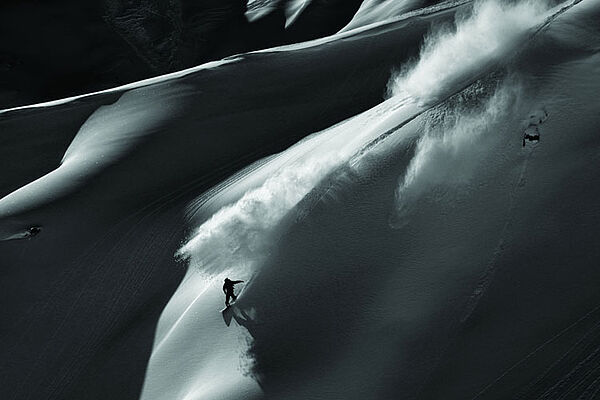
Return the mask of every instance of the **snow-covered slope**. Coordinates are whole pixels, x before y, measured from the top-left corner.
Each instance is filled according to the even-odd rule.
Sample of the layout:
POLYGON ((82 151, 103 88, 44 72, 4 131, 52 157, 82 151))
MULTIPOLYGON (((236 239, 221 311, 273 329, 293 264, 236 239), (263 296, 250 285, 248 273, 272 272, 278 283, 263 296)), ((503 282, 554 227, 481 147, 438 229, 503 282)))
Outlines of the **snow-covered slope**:
MULTIPOLYGON (((375 108, 308 139, 240 177, 192 209, 199 228, 179 253, 191 262, 187 277, 163 313, 142 398, 194 397, 204 393, 242 398, 268 396, 275 398, 388 398, 464 398, 464 393, 495 395, 494 374, 502 375, 509 353, 518 358, 522 347, 497 349, 499 362, 490 361, 483 352, 468 352, 478 363, 486 362, 474 381, 468 373, 448 383, 439 377, 454 359, 451 352, 482 311, 482 302, 499 268, 520 268, 519 262, 505 262, 521 254, 521 243, 548 241, 549 226, 537 234, 529 225, 530 213, 537 214, 537 207, 553 207, 553 202, 539 195, 543 187, 559 189, 561 174, 544 164, 565 144, 521 148, 520 136, 529 118, 549 109, 551 114, 569 115, 588 127, 597 122, 593 98, 599 84, 580 91, 577 86, 600 67, 597 56, 581 51, 585 73, 574 70, 559 75, 536 73, 537 83, 531 82, 523 69, 533 66, 531 56, 570 21, 566 18, 548 33, 544 30, 571 5, 548 10, 528 3, 509 7, 491 3, 479 4, 470 18, 460 20, 455 30, 431 33, 417 62, 399 73, 390 83, 391 98, 375 108), (236 323, 204 326, 203 321, 216 319, 210 305, 223 298, 219 287, 225 276, 248 280, 242 297, 231 310, 236 323), (558 84, 573 88, 586 105, 577 110, 552 96, 558 84), (239 367, 205 368, 224 352, 240 361, 239 367), (191 348, 212 348, 217 337, 219 351, 187 357, 191 348), (508 63, 510 72, 496 72, 508 63)), ((576 319, 563 315, 524 325, 533 330, 572 324, 592 308, 589 304, 576 319)), ((555 124, 543 121, 544 136, 559 136, 565 122, 561 117, 555 124)), ((540 373, 528 371, 507 383, 509 393, 540 373)), ((482 335, 503 338, 504 330, 496 327, 482 335)), ((578 224, 570 223, 559 228, 578 232, 578 224)), ((579 203, 579 199, 561 195, 563 201, 579 203)), ((591 294, 593 284, 579 288, 591 294)), ((571 305, 575 310, 583 305, 575 300, 571 305)), ((526 343, 528 330, 520 337, 526 343)), ((542 295, 538 303, 550 301, 542 295)), ((494 324, 502 316, 491 316, 494 324)), ((565 50, 559 43, 553 50, 565 50)))
POLYGON ((151 349, 158 316, 185 272, 174 256, 186 234, 185 209, 190 201, 251 162, 282 150, 308 134, 318 131, 379 103, 384 92, 391 68, 418 51, 419 41, 431 21, 452 17, 443 13, 418 22, 409 35, 399 29, 378 28, 372 32, 389 39, 374 44, 368 34, 358 34, 332 44, 314 44, 292 52, 273 51, 250 54, 157 79, 89 95, 5 111, 0 114, 0 157, 6 164, 1 178, 0 231, 2 239, 27 238, 31 227, 39 227, 40 233, 29 240, 0 240, 2 283, 2 339, 2 392, 13 398, 41 397, 78 398, 130 398, 139 395, 151 349), (390 50, 398 45, 400 50, 390 56, 390 50))
POLYGON ((141 391, 141 399, 335 399, 593 398, 598 392, 598 251, 595 244, 599 231, 598 118, 600 5, 596 0, 555 4, 454 3, 410 14, 387 13, 328 38, 240 56, 160 80, 64 101, 2 112, 1 156, 14 162, 52 140, 47 153, 6 174, 1 181, 0 232, 3 239, 25 238, 32 225, 42 230, 28 240, 0 241, 4 321, 12 321, 2 329, 2 391, 10 398, 135 398, 141 391), (239 301, 223 315, 223 277, 246 280, 239 301), (541 139, 522 146, 523 132, 534 120, 541 139))

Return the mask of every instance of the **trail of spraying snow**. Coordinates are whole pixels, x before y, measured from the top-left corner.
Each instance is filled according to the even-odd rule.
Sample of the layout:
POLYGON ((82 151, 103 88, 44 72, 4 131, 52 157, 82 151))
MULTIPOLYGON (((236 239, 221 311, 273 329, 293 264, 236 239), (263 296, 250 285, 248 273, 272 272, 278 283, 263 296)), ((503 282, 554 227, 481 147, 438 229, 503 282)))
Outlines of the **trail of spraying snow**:
POLYGON ((546 18, 547 7, 537 2, 527 2, 515 4, 505 4, 493 1, 475 3, 472 14, 467 17, 457 17, 453 27, 444 26, 433 31, 426 37, 417 62, 403 67, 389 83, 389 93, 395 95, 401 90, 426 103, 432 103, 448 95, 448 91, 459 85, 467 85, 479 71, 483 73, 489 70, 489 65, 500 62, 521 46, 530 36, 533 28, 541 24, 546 18))
MULTIPOLYGON (((466 185, 474 174, 485 161, 495 141, 499 139, 495 125, 505 117, 518 104, 521 91, 520 83, 513 78, 500 83, 491 95, 482 95, 480 85, 471 88, 458 100, 458 104, 447 106, 433 113, 425 123, 423 136, 418 141, 416 151, 396 192, 398 214, 399 218, 408 213, 423 195, 437 187, 444 187, 466 185), (481 101, 481 105, 473 106, 472 103, 481 101)), ((394 223, 400 224, 401 218, 394 223)))
MULTIPOLYGON (((466 17, 457 17, 454 26, 439 28, 426 37, 418 61, 405 65, 388 83, 388 92, 392 95, 407 93, 424 104, 436 103, 456 91, 457 87, 465 87, 501 65, 528 42, 538 30, 574 3, 550 10, 547 6, 535 2, 503 3, 490 0, 474 4, 472 13, 466 17)), ((398 226, 405 222, 404 217, 424 194, 440 187, 467 183, 472 175, 485 159, 491 145, 488 136, 495 133, 491 128, 519 99, 521 89, 517 78, 511 77, 499 85, 493 93, 489 93, 485 83, 480 82, 463 92, 458 105, 450 102, 430 113, 414 156, 397 190, 397 213, 392 223, 398 226)))
POLYGON ((267 178, 260 186, 246 192, 239 200, 221 209, 199 227, 192 238, 178 251, 178 256, 189 259, 192 267, 210 275, 219 273, 226 269, 231 268, 246 272, 250 271, 268 255, 278 233, 276 228, 287 213, 301 201, 327 174, 349 160, 366 144, 391 128, 420 112, 411 100, 397 96, 362 114, 322 133, 327 137, 319 139, 319 147, 314 147, 309 141, 289 150, 298 153, 300 157, 290 157, 291 161, 276 170, 266 169, 267 178))
POLYGON ((267 179, 263 185, 246 193, 234 204, 220 210, 199 228, 196 234, 180 251, 180 255, 190 255, 194 264, 207 272, 214 272, 205 269, 211 265, 215 267, 223 265, 245 265, 252 260, 259 261, 268 253, 269 245, 273 239, 269 233, 292 207, 297 204, 327 170, 339 164, 342 156, 332 153, 329 157, 323 159, 313 158, 286 167, 267 179))

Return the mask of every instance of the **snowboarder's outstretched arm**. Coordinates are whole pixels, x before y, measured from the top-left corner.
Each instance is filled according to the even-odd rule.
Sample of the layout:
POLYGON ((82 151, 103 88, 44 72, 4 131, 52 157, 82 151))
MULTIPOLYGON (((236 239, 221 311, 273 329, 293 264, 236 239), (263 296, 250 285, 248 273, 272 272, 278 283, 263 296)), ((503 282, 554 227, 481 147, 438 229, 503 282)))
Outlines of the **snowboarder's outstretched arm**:
POLYGON ((232 281, 232 285, 233 283, 234 285, 239 283, 243 283, 245 281, 241 280, 237 280, 239 281, 232 281))

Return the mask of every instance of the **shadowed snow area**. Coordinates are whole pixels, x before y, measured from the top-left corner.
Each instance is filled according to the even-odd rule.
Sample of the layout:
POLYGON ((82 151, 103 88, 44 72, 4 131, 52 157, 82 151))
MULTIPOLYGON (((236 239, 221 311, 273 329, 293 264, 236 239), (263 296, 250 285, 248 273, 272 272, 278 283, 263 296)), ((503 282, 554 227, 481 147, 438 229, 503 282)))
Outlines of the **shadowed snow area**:
MULTIPOLYGON (((177 399, 593 399, 600 394, 600 303, 597 238, 600 234, 599 112, 600 72, 599 0, 534 2, 464 1, 438 4, 365 0, 348 27, 327 38, 246 54, 155 80, 53 103, 0 112, 0 156, 15 161, 52 139, 44 157, 33 158, 0 180, 0 265, 6 277, 0 289, 9 308, 3 309, 2 352, 2 398, 177 399), (245 282, 235 287, 240 299, 222 313, 225 297, 221 289, 225 277, 245 282)), ((309 1, 288 2, 298 13, 309 1)))

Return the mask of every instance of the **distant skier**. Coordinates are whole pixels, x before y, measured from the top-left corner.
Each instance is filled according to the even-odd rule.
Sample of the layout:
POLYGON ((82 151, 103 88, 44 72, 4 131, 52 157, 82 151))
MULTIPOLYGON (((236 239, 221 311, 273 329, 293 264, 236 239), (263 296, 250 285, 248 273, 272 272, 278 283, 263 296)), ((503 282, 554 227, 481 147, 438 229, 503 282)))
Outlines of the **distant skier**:
POLYGON ((234 302, 237 298, 238 297, 234 295, 234 285, 240 283, 245 282, 241 280, 235 281, 233 281, 228 278, 225 278, 223 288, 223 290, 226 296, 225 304, 228 308, 230 305, 230 297, 234 302))
POLYGON ((33 226, 29 228, 28 229, 24 234, 23 237, 26 238, 30 238, 35 236, 41 232, 41 228, 37 226, 33 226))

